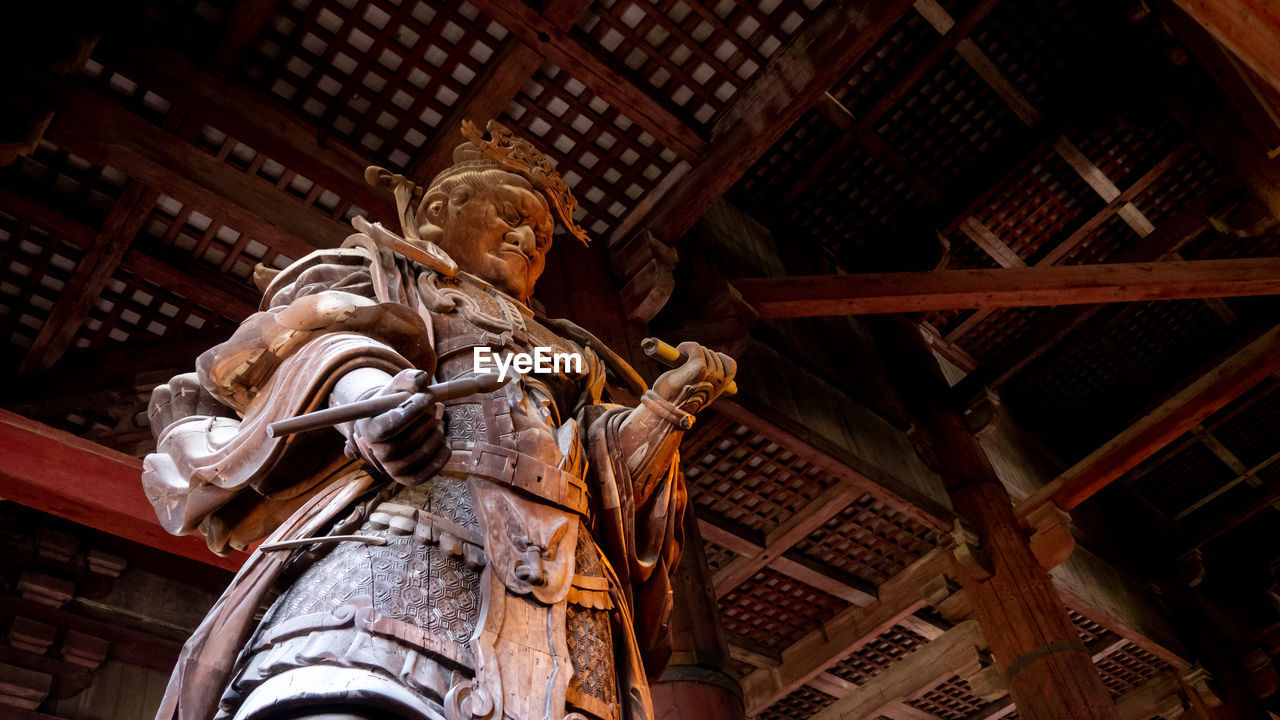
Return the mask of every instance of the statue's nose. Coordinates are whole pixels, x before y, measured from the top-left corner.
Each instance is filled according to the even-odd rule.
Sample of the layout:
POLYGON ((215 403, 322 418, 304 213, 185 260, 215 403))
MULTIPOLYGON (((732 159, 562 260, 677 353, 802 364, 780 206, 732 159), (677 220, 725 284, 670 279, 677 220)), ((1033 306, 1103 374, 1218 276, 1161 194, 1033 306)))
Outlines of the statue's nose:
POLYGON ((546 583, 546 578, 540 554, 535 548, 526 553, 516 565, 515 572, 518 579, 532 586, 540 586, 546 583))
POLYGON ((534 251, 536 247, 536 239, 533 229, 525 225, 520 226, 512 229, 504 236, 507 242, 517 246, 526 256, 533 257, 534 251))

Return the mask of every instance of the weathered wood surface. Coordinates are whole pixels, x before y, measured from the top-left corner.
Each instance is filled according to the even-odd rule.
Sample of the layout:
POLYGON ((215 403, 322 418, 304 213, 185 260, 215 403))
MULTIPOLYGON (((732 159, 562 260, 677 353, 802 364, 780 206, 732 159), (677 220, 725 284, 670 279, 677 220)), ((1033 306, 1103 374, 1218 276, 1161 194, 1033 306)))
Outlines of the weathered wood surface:
POLYGON ((949 310, 1068 305, 1280 294, 1280 258, 1259 258, 1170 262, 943 270, 915 272, 740 279, 733 284, 763 318, 813 317, 827 315, 904 313, 949 310))
POLYGON ((1173 1, 1275 89, 1280 90, 1280 8, 1271 2, 1254 0, 1175 0, 1173 1))
POLYGON ((1154 410, 1019 504, 1017 514, 1024 519, 1033 507, 1051 501, 1065 510, 1070 510, 1201 422, 1244 392, 1280 369, 1280 326, 1275 326, 1188 385, 1154 410))
POLYGON ((244 560, 243 553, 222 558, 210 552, 199 536, 173 537, 162 529, 139 481, 143 464, 137 459, 4 410, 0 410, 0 496, 111 534, 214 566, 236 570, 244 560))
POLYGON ((714 201, 730 189, 755 162, 842 77, 885 36, 911 4, 906 0, 845 0, 826 7, 763 68, 713 128, 704 153, 693 162, 691 168, 653 207, 638 207, 619 224, 610 242, 622 242, 643 226, 648 228, 662 241, 674 245, 714 201))
POLYGON ((864 607, 852 606, 782 651, 779 666, 763 667, 743 678, 742 683, 749 714, 756 714, 784 697, 917 610, 941 599, 929 595, 939 587, 935 582, 951 565, 947 552, 937 548, 879 586, 877 599, 864 607))

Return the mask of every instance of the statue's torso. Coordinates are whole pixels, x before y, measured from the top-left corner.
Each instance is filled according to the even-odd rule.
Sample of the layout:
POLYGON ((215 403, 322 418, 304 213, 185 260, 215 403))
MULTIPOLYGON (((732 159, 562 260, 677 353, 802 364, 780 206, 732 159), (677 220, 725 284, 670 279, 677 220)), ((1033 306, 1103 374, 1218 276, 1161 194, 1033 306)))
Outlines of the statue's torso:
MULTIPOLYGON (((588 529, 584 454, 577 423, 570 417, 596 370, 584 365, 583 372, 520 376, 496 392, 455 400, 446 407, 447 432, 453 456, 444 472, 417 486, 394 486, 371 512, 344 531, 384 539, 385 545, 339 542, 303 571, 274 603, 240 662, 240 671, 224 699, 224 713, 270 677, 313 664, 362 669, 393 680, 440 708, 449 692, 481 674, 489 690, 503 693, 504 715, 521 720, 561 720, 568 711, 608 720, 619 716, 608 567, 588 529)), ((419 288, 432 317, 438 381, 474 374, 474 347, 487 347, 495 353, 532 352, 537 345, 580 354, 584 350, 551 332, 513 302, 482 286, 466 284, 419 288)))

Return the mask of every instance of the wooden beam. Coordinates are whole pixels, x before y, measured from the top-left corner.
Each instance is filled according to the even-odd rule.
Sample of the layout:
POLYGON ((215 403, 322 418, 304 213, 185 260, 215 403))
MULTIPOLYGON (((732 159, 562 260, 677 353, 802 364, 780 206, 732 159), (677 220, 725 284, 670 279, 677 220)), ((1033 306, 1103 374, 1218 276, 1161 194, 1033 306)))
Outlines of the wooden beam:
MULTIPOLYGON (((482 72, 468 87, 465 96, 451 108, 449 113, 437 127, 430 140, 404 173, 408 176, 424 184, 451 163, 453 150, 464 140, 460 131, 462 120, 470 120, 482 127, 490 119, 497 119, 517 97, 519 92, 544 62, 544 58, 536 47, 525 43, 513 36, 499 50, 497 56, 486 63, 482 72)), ((550 0, 542 5, 541 15, 558 29, 567 32, 590 4, 590 0, 550 0)))
POLYGON ((144 222, 148 212, 159 196, 157 191, 148 189, 137 180, 130 180, 108 214, 103 226, 80 261, 18 369, 19 374, 48 369, 58 361, 70 346, 92 307, 118 267, 122 258, 144 222))
POLYGON ((876 675, 852 692, 813 716, 810 720, 859 720, 880 716, 882 710, 894 704, 933 689, 955 675, 967 676, 981 669, 978 647, 986 645, 977 621, 970 620, 959 624, 934 641, 908 654, 892 666, 876 675))
POLYGON ((138 248, 132 248, 126 255, 121 263, 122 268, 215 311, 220 315, 234 321, 241 321, 258 310, 259 293, 226 275, 202 267, 177 253, 164 253, 169 257, 158 257, 138 248))
POLYGON ((833 147, 822 155, 785 193, 780 204, 784 207, 795 202, 811 187, 829 172, 866 134, 871 133, 885 115, 907 95, 934 67, 941 59, 955 48, 956 44, 966 38, 988 14, 996 8, 1001 0, 982 0, 958 23, 954 23, 932 47, 863 115, 847 127, 833 147))
MULTIPOLYGON (((768 567, 805 584, 856 605, 866 605, 875 599, 875 588, 852 578, 842 578, 799 555, 790 553, 774 556, 772 560, 759 568, 768 567)), ((750 562, 766 551, 764 545, 703 519, 699 519, 699 530, 703 539, 730 550, 740 557, 721 570, 722 575, 739 561, 750 562)), ((716 587, 717 596, 722 597, 736 587, 739 582, 730 587, 727 582, 723 587, 716 587)))
POLYGON ((502 0, 475 0, 473 4, 484 14, 496 20, 516 38, 568 73, 647 130, 661 143, 683 157, 690 158, 702 154, 707 142, 693 130, 687 122, 677 116, 651 94, 639 87, 615 68, 612 60, 606 60, 593 51, 584 47, 561 25, 522 2, 509 2, 502 0))
POLYGON ((942 598, 929 596, 938 589, 935 580, 950 567, 951 559, 945 550, 936 548, 881 585, 876 600, 865 607, 851 606, 780 653, 781 664, 776 667, 763 667, 743 677, 742 684, 748 715, 755 715, 808 682, 814 677, 875 638, 917 610, 942 598))
POLYGON ((45 138, 96 164, 110 165, 150 187, 163 190, 181 201, 189 200, 210 209, 218 220, 294 257, 317 247, 336 247, 352 230, 287 194, 266 190, 264 183, 151 124, 117 104, 83 87, 66 85, 57 89, 61 106, 45 138))
MULTIPOLYGON (((1095 305, 1087 307, 1068 307, 1051 310, 1028 331, 1002 346, 956 386, 956 393, 961 397, 971 397, 983 387, 999 387, 1009 379, 1103 309, 1106 305, 1095 305)), ((1209 227, 1208 208, 1232 187, 1229 183, 1219 182, 1171 215, 1147 237, 1119 252, 1112 258, 1114 262, 1142 262, 1159 260, 1180 249, 1209 227)))
POLYGON ((1161 449, 1246 391, 1280 369, 1280 325, 1277 325, 1200 377, 1107 443, 1070 468, 1018 505, 1017 514, 1024 520, 1030 511, 1044 503, 1051 502, 1064 510, 1071 510, 1132 468, 1161 449))
POLYGON ((909 0, 844 0, 829 4, 763 68, 716 123, 705 153, 694 163, 687 174, 651 208, 637 207, 628 214, 611 235, 610 243, 622 242, 645 226, 661 240, 673 245, 701 216, 715 199, 719 198, 841 78, 886 35, 909 6, 909 0))
POLYGON ((241 553, 220 557, 212 553, 198 535, 175 537, 164 531, 143 491, 141 480, 142 464, 140 460, 111 450, 66 432, 49 427, 5 410, 0 410, 0 491, 6 499, 139 543, 213 566, 236 570, 247 556, 241 553))
POLYGON ((1254 0, 1175 0, 1173 1, 1273 88, 1280 90, 1280 8, 1270 2, 1254 0))
POLYGON ((994 701, 984 706, 976 712, 969 716, 964 720, 1000 720, 1014 713, 1017 709, 1011 698, 1007 697, 994 701))
POLYGON ((782 556, 783 553, 812 533, 867 491, 864 485, 838 482, 813 499, 803 508, 791 515, 766 536, 763 549, 751 555, 741 555, 715 574, 713 581, 717 597, 722 597, 782 556))
POLYGON ((943 310, 1043 306, 1280 294, 1280 258, 1262 258, 1149 263, 1126 263, 1018 268, 941 270, 916 272, 741 279, 733 284, 763 318, 777 318, 921 312, 943 310))
POLYGON ((270 97, 244 86, 229 82, 201 69, 181 54, 164 48, 119 48, 107 46, 96 53, 106 67, 157 93, 180 109, 279 162, 291 170, 357 205, 375 219, 388 223, 396 218, 396 209, 390 193, 369 186, 364 180, 364 170, 371 163, 365 156, 341 140, 317 128, 270 97))

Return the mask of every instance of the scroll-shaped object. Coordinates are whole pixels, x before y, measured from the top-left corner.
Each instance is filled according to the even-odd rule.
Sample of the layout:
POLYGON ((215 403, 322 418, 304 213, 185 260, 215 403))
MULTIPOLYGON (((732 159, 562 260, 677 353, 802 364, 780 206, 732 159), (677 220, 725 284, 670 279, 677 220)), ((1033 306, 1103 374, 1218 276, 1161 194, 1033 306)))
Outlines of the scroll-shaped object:
MULTIPOLYGON (((649 337, 641 341, 641 348, 645 354, 656 359, 669 367, 677 367, 688 360, 688 356, 673 346, 655 337, 649 337)), ((736 395, 738 388, 735 381, 731 381, 723 390, 723 395, 736 395)))
MULTIPOLYGON (((267 436, 274 437, 331 427, 339 424, 377 415, 389 411, 410 398, 414 393, 403 391, 305 414, 272 423, 267 427, 267 436)), ((486 373, 479 375, 457 379, 431 385, 423 391, 431 397, 433 402, 443 402, 477 393, 493 392, 506 383, 495 373, 486 373)))

